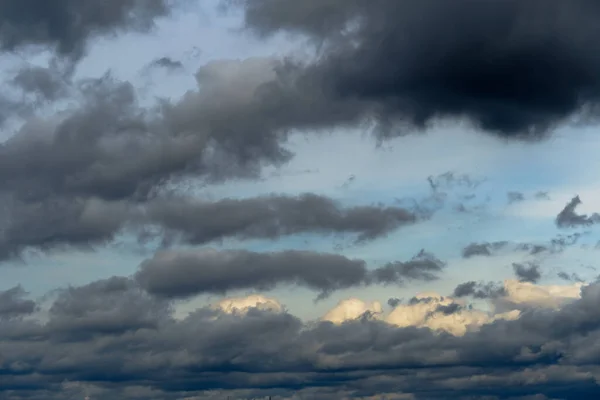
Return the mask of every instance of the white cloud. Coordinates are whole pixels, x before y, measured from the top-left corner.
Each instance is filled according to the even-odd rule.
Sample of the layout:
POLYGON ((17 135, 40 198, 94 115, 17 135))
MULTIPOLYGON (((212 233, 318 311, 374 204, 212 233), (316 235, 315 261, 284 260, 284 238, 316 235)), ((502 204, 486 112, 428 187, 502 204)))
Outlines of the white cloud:
POLYGON ((244 313, 253 308, 275 312, 281 312, 284 310, 284 306, 280 302, 273 298, 268 297, 258 294, 243 297, 227 298, 222 300, 217 303, 213 307, 229 314, 240 313, 244 313))
POLYGON ((516 280, 505 280, 504 285, 507 293, 505 297, 491 301, 496 307, 490 312, 485 311, 469 306, 463 301, 447 296, 443 296, 435 292, 424 292, 417 294, 411 302, 399 305, 386 315, 382 309, 381 303, 375 301, 369 303, 354 297, 341 301, 323 316, 321 320, 341 324, 347 321, 355 320, 368 313, 374 318, 399 327, 412 327, 428 328, 435 331, 449 333, 456 336, 461 336, 470 331, 477 330, 482 326, 500 320, 510 320, 519 319, 521 312, 519 308, 524 305, 555 309, 559 308, 568 302, 581 297, 581 289, 584 285, 580 283, 569 285, 540 285, 520 282, 516 280))
POLYGON ((376 301, 368 303, 356 298, 352 298, 340 301, 337 305, 323 316, 322 320, 331 322, 336 324, 340 324, 346 321, 356 319, 368 312, 372 313, 375 315, 380 315, 383 311, 382 304, 376 301))
POLYGON ((584 284, 579 282, 569 285, 538 285, 527 282, 521 282, 512 279, 504 281, 504 287, 507 294, 501 301, 508 302, 517 305, 524 305, 555 309, 559 308, 566 303, 577 299, 581 297, 581 289, 584 284))

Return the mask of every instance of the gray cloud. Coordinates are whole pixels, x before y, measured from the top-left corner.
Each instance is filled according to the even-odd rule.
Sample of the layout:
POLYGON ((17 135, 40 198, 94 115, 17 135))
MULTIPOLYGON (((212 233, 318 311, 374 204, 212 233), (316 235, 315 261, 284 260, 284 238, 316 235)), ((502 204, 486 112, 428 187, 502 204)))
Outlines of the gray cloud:
POLYGON ((515 274, 518 279, 522 282, 529 282, 534 283, 538 282, 541 277, 541 274, 539 265, 534 263, 513 263, 512 266, 515 274))
POLYGON ((558 277, 566 281, 573 282, 584 282, 584 281, 578 274, 574 273, 569 274, 565 271, 561 271, 557 273, 558 277))
POLYGON ((544 191, 540 191, 534 194, 536 195, 534 196, 536 200, 549 200, 550 198, 549 193, 544 191))
POLYGON ((484 283, 482 282, 469 281, 458 285, 453 292, 453 296, 460 298, 470 296, 477 299, 492 299, 500 297, 506 294, 505 288, 503 286, 493 282, 484 283))
POLYGON ((6 227, 0 241, 0 255, 5 258, 19 255, 26 247, 39 248, 74 245, 93 246, 105 243, 130 223, 159 225, 169 238, 178 237, 196 244, 226 237, 251 238, 274 238, 279 235, 316 231, 322 233, 357 233, 359 241, 375 238, 416 220, 415 212, 399 207, 364 206, 344 209, 333 201, 323 197, 307 195, 299 199, 271 196, 249 200, 202 203, 167 195, 169 190, 188 178, 210 183, 235 178, 259 178, 263 165, 279 165, 292 155, 281 146, 282 136, 264 136, 262 132, 268 131, 259 117, 254 123, 246 119, 260 113, 255 100, 257 87, 274 73, 274 61, 267 59, 250 59, 243 62, 213 62, 201 68, 197 75, 201 91, 189 93, 179 101, 148 110, 139 106, 133 87, 108 75, 99 79, 76 82, 75 87, 81 102, 77 107, 50 118, 31 119, 10 139, 0 145, 0 202, 3 206, 2 224, 6 227), (184 217, 176 207, 186 207, 188 215, 184 217), (102 211, 111 216, 105 220, 97 217, 102 211), (85 212, 94 208, 92 222, 85 212))
POLYGON ((42 45, 49 46, 60 54, 78 58, 82 54, 89 39, 98 34, 108 34, 125 30, 147 31, 152 27, 156 18, 169 14, 171 7, 170 0, 83 0, 79 1, 57 0, 50 2, 40 2, 36 0, 5 0, 0 5, 0 45, 3 50, 10 51, 29 45, 42 45))
POLYGON ((183 65, 181 61, 175 60, 169 57, 165 56, 154 60, 150 63, 150 67, 160 68, 164 68, 168 70, 178 70, 183 69, 183 65))
POLYGON ((17 317, 33 313, 36 307, 36 303, 33 301, 25 298, 27 294, 21 286, 17 286, 4 291, 0 291, 0 319, 17 317))
POLYGON ((15 75, 12 81, 13 84, 21 89, 26 93, 31 93, 39 96, 45 100, 55 100, 60 97, 66 95, 69 85, 68 79, 59 72, 56 68, 46 67, 29 66, 19 70, 15 75))
POLYGON ((333 233, 356 233, 358 241, 370 240, 384 235, 403 226, 415 223, 418 219, 417 213, 408 209, 399 207, 368 206, 344 207, 327 197, 308 193, 297 196, 270 195, 244 199, 225 199, 214 202, 203 202, 192 200, 170 198, 163 201, 159 200, 152 203, 147 208, 146 217, 150 223, 155 223, 166 231, 167 236, 182 236, 185 243, 200 244, 229 237, 248 238, 277 238, 281 236, 309 232, 328 234, 333 233))
POLYGON ((471 243, 462 250, 462 254, 463 258, 469 258, 477 256, 492 256, 493 253, 506 247, 510 243, 503 241, 499 242, 495 242, 491 243, 486 242, 480 243, 471 243))
POLYGON ((394 308, 401 304, 402 303, 402 299, 396 298, 389 298, 387 302, 387 303, 390 307, 394 308))
POLYGON ((399 284, 413 280, 430 280, 437 279, 437 274, 442 271, 444 264, 428 253, 422 252, 409 261, 390 263, 382 267, 369 270, 364 260, 350 259, 341 255, 306 251, 288 250, 279 252, 259 253, 243 250, 229 250, 219 251, 210 249, 194 251, 165 251, 157 253, 154 257, 142 263, 136 275, 136 281, 146 290, 155 295, 167 298, 184 298, 206 293, 223 294, 232 291, 249 289, 263 291, 286 285, 303 287, 319 292, 319 300, 338 290, 373 284, 399 284))
MULTIPOLYGON (((306 323, 289 313, 254 309, 242 314, 226 314, 216 309, 200 308, 183 319, 171 318, 167 303, 148 297, 130 280, 117 277, 79 287, 66 288, 57 292, 46 320, 0 319, 0 348, 3 366, 3 389, 11 399, 68 399, 89 396, 98 400, 120 399, 238 398, 246 396, 271 396, 275 399, 291 399, 300 396, 319 399, 340 398, 361 399, 399 392, 415 399, 518 398, 553 398, 568 399, 592 398, 599 391, 594 378, 600 371, 597 364, 600 315, 595 305, 600 301, 600 290, 597 284, 583 287, 581 298, 557 310, 531 309, 516 320, 500 320, 461 336, 435 333, 426 328, 398 328, 368 317, 338 325, 327 322, 306 323)), ((457 312, 456 307, 448 307, 446 313, 457 312)))
POLYGON ((440 260, 430 253, 422 250, 410 260, 405 262, 398 261, 389 263, 372 271, 372 275, 375 282, 384 284, 401 282, 405 279, 428 281, 438 280, 438 274, 445 268, 445 263, 440 260))
POLYGON ((276 239, 293 234, 312 233, 324 235, 347 234, 355 236, 358 243, 379 238, 397 229, 418 221, 417 215, 408 209, 397 207, 369 206, 345 207, 329 198, 312 194, 305 194, 297 196, 274 195, 243 199, 225 199, 211 202, 171 196, 140 203, 128 201, 105 201, 92 197, 51 197, 34 201, 18 201, 8 195, 3 199, 7 210, 0 216, 5 228, 0 237, 0 258, 5 259, 17 257, 26 249, 48 250, 57 248, 80 247, 91 249, 112 242, 117 234, 127 232, 146 239, 159 238, 165 246, 177 243, 204 244, 231 238, 242 239, 276 239))
POLYGON ((471 243, 463 248, 462 253, 462 257, 466 259, 473 257, 489 257, 497 255, 500 251, 504 250, 512 252, 526 252, 532 256, 538 256, 544 253, 556 254, 562 252, 568 248, 576 245, 585 233, 576 233, 565 235, 558 235, 546 242, 536 243, 513 243, 506 241, 471 243))
POLYGON ((510 191, 512 192, 508 192, 507 195, 508 203, 511 204, 518 202, 520 202, 525 200, 525 196, 523 193, 514 191, 510 191))
POLYGON ((557 226, 561 228, 565 228, 581 226, 586 226, 594 224, 600 222, 600 215, 596 213, 589 216, 585 215, 580 215, 576 213, 576 209, 582 202, 579 196, 575 196, 560 212, 557 216, 555 220, 557 226))
MULTIPOLYGON (((600 47, 600 41, 588 39, 599 35, 596 20, 600 14, 600 7, 592 0, 561 1, 513 0, 483 2, 470 0, 447 3, 432 0, 413 2, 351 0, 311 1, 230 0, 245 9, 246 26, 260 35, 266 36, 283 31, 308 36, 320 45, 320 56, 317 62, 296 68, 301 82, 310 84, 304 93, 317 101, 324 110, 337 110, 336 123, 349 123, 358 117, 379 119, 383 128, 398 124, 419 129, 439 118, 468 119, 481 129, 511 138, 537 138, 574 115, 582 119, 595 117, 600 99, 600 63, 594 55, 600 47), (309 91, 318 86, 320 91, 309 91), (536 24, 528 23, 534 17, 536 24)), ((383 135, 395 135, 404 129, 382 130, 383 135)), ((290 103, 286 107, 299 110, 290 103)))

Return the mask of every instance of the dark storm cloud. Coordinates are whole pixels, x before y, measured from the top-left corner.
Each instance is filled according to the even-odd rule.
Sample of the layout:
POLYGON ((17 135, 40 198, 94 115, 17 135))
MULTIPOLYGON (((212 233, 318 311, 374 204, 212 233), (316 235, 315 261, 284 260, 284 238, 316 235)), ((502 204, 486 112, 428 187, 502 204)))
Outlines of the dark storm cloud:
POLYGON ((527 282, 534 283, 538 282, 541 277, 540 266, 534 263, 513 263, 512 266, 515 274, 518 279, 522 282, 527 282))
MULTIPOLYGON (((504 137, 540 137, 550 129, 576 115, 584 118, 595 117, 600 100, 600 60, 597 56, 600 49, 600 28, 596 22, 600 15, 600 8, 594 0, 561 1, 517 0, 398 1, 394 0, 312 0, 300 2, 293 0, 229 0, 230 4, 240 5, 244 8, 247 27, 260 35, 269 35, 283 31, 307 36, 318 43, 320 55, 314 63, 297 67, 299 81, 321 89, 310 94, 324 109, 337 110, 336 123, 349 123, 358 117, 378 119, 383 128, 399 123, 400 127, 421 128, 439 117, 466 118, 483 130, 494 132, 504 137)), ((384 136, 406 131, 399 128, 391 131, 381 130, 384 136)))
POLYGON ((577 214, 576 209, 578 205, 583 204, 579 196, 575 196, 560 212, 557 216, 555 220, 557 226, 561 228, 566 228, 592 225, 600 222, 600 214, 594 213, 590 216, 577 214))
MULTIPOLYGON (((600 391, 596 382, 600 367, 597 362, 600 333, 600 314, 595 306, 600 300, 600 289, 597 284, 584 287, 580 298, 558 310, 531 309, 516 320, 500 320, 460 336, 435 333, 427 328, 395 327, 372 318, 364 318, 337 325, 327 322, 305 323, 290 313, 251 309, 246 313, 228 314, 209 308, 200 308, 182 319, 172 318, 168 304, 145 295, 130 279, 117 277, 83 286, 67 288, 58 292, 44 321, 0 319, 0 344, 3 394, 15 399, 69 399, 89 396, 96 400, 123 399, 238 398, 249 396, 270 396, 281 400, 302 397, 321 399, 339 398, 358 399, 375 398, 384 394, 402 393, 412 399, 521 398, 537 395, 570 400, 595 397, 600 391)), ((444 310, 449 314, 458 311, 455 305, 444 310)))
POLYGON ((82 54, 89 39, 98 34, 110 34, 120 31, 146 31, 153 27, 156 18, 169 14, 171 7, 170 0, 56 0, 50 1, 28 0, 5 0, 0 3, 0 47, 7 52, 29 45, 38 45, 49 46, 60 54, 76 58, 82 54))
POLYGON ((324 298, 337 290, 373 284, 399 284, 413 280, 434 280, 443 268, 444 264, 428 253, 421 253, 409 261, 392 263, 369 271, 364 260, 346 258, 342 255, 292 250, 267 253, 259 253, 243 250, 229 250, 219 251, 210 249, 195 251, 165 251, 157 253, 154 257, 142 263, 136 275, 136 281, 146 290, 155 295, 168 298, 184 298, 206 293, 221 294, 237 290, 269 290, 279 286, 300 286, 319 292, 319 299, 324 298))

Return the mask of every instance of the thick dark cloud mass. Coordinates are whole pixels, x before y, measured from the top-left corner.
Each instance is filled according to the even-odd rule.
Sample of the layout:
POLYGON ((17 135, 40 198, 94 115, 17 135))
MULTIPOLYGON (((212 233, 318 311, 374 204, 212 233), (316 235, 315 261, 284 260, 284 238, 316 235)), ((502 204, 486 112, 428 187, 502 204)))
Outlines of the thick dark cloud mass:
MULTIPOLYGON (((88 397, 99 400, 118 399, 245 398, 270 396, 274 399, 315 398, 374 399, 386 394, 402 394, 410 399, 507 399, 528 398, 593 399, 599 394, 596 343, 600 337, 600 314, 595 306, 600 300, 600 288, 595 284, 582 288, 582 298, 566 305, 560 310, 532 309, 515 320, 499 320, 460 336, 434 332, 426 328, 396 327, 373 318, 362 318, 337 325, 327 322, 305 323, 287 312, 250 309, 244 313, 227 314, 216 309, 200 308, 183 319, 173 319, 168 303, 146 294, 129 279, 117 277, 80 287, 70 287, 57 292, 44 321, 28 320, 22 318, 0 319, 0 344, 3 394, 12 399, 67 399, 88 397)), ((445 307, 446 314, 461 312, 455 307, 445 307)))
MULTIPOLYGON (((558 124, 578 114, 584 118, 595 117, 600 99, 600 28, 596 22, 600 16, 600 7, 595 0, 576 0, 567 2, 559 0, 464 0, 446 1, 436 0, 414 1, 380 0, 311 0, 299 2, 294 0, 230 0, 245 9, 246 25, 262 36, 284 31, 307 36, 320 43, 320 57, 315 63, 296 68, 294 73, 305 92, 293 102, 282 103, 282 110, 299 110, 306 97, 311 95, 316 105, 335 114, 336 124, 352 123, 358 114, 365 118, 376 118, 385 126, 397 122, 404 126, 421 127, 439 117, 466 118, 482 129, 508 137, 539 137, 558 124)), ((305 114, 303 120, 295 120, 295 126, 314 118, 305 114)))
POLYGON ((145 31, 152 27, 155 19, 168 14, 171 8, 171 0, 55 0, 51 1, 39 0, 2 0, 0 4, 0 45, 3 50, 14 50, 27 45, 40 45, 49 46, 61 55, 80 56, 90 38, 96 35, 130 30, 145 31))
POLYGON ((259 253, 242 250, 215 251, 211 249, 194 251, 171 251, 159 252, 151 259, 143 261, 135 278, 143 288, 154 295, 169 298, 184 298, 206 293, 221 294, 236 290, 252 289, 261 291, 284 285, 295 285, 318 291, 321 300, 337 290, 372 284, 401 284, 409 280, 435 280, 445 265, 430 254, 423 252, 406 262, 395 262, 372 270, 368 269, 364 260, 350 259, 341 255, 292 250, 268 253, 259 253))

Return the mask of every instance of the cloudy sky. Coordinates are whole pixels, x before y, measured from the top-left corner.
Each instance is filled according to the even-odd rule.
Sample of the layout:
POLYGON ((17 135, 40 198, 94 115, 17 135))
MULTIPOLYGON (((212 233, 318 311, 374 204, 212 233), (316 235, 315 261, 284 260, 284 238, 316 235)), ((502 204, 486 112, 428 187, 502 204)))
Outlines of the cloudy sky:
POLYGON ((596 399, 600 394, 600 284, 597 260, 600 253, 600 123, 600 5, 591 0, 83 0, 0 1, 0 206, 0 391, 2 399, 290 399, 596 399))

